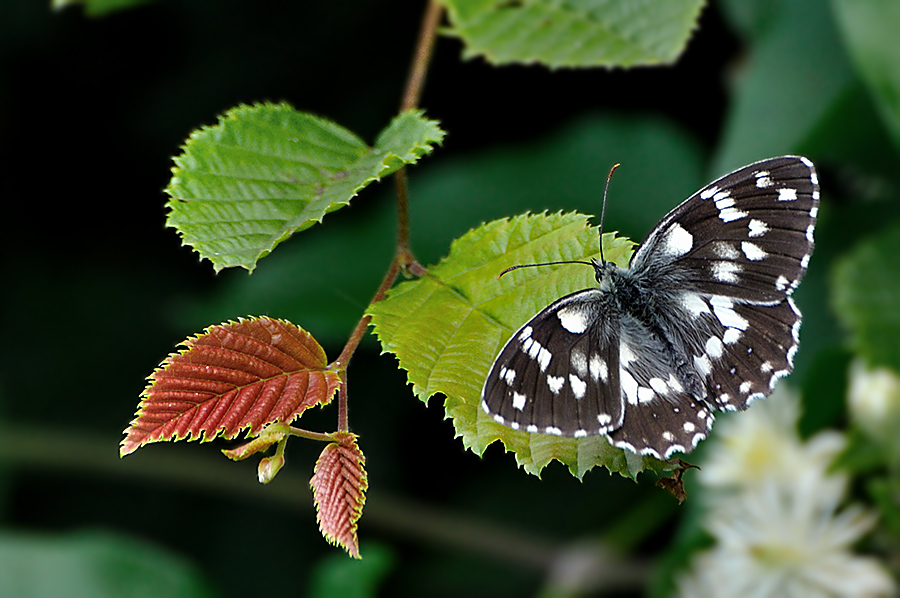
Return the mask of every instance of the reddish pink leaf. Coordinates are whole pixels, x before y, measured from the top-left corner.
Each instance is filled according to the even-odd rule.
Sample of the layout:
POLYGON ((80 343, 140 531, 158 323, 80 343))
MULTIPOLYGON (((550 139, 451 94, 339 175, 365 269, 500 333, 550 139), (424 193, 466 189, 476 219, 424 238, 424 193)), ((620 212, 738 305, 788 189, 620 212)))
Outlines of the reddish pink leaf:
POLYGON ((119 452, 123 456, 150 442, 185 439, 207 441, 220 435, 231 439, 247 428, 249 436, 257 434, 263 426, 273 422, 289 423, 311 406, 328 403, 341 383, 338 373, 328 370, 325 352, 311 335, 287 321, 261 317, 209 327, 205 332, 182 343, 186 348, 170 355, 150 377, 135 418, 127 430, 119 452))
POLYGON ((335 442, 330 444, 324 449, 316 463, 314 474, 310 482, 314 495, 320 531, 330 543, 341 546, 354 558, 360 558, 357 534, 357 522, 361 515, 368 486, 366 473, 364 468, 365 458, 356 443, 356 436, 346 432, 335 434, 335 442))

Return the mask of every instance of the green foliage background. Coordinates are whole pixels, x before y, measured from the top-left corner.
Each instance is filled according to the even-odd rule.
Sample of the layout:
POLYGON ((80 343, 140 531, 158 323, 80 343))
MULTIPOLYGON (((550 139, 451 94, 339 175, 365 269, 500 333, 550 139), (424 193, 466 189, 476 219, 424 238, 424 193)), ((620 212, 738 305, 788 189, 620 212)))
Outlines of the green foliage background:
MULTIPOLYGON (((0 3, 0 176, 4 211, 2 319, 3 358, 0 362, 0 521, 4 550, 17 541, 29 550, 15 552, 38 568, 53 554, 91 561, 114 582, 162 574, 186 596, 246 596, 266 586, 326 595, 334 550, 320 539, 306 483, 320 445, 291 442, 287 467, 269 487, 256 488, 254 463, 228 463, 212 446, 156 445, 120 462, 115 451, 148 374, 178 341, 213 323, 255 313, 290 319, 316 335, 332 359, 366 306, 393 254, 395 218, 390 184, 370 185, 347 207, 281 245, 249 275, 239 268, 216 274, 162 224, 172 157, 190 133, 240 103, 285 101, 344 126, 369 144, 396 113, 423 3, 328 2, 160 0, 91 20, 76 6, 52 13, 47 4, 16 0, 0 3)), ((409 171, 412 246, 422 264, 437 263, 455 239, 482 222, 530 211, 597 213, 606 171, 618 161, 606 225, 637 241, 669 209, 714 176, 755 159, 798 152, 815 160, 823 187, 816 255, 796 298, 805 316, 794 384, 804 388, 804 431, 844 423, 845 366, 854 353, 898 368, 898 222, 900 57, 892 35, 900 26, 896 3, 873 0, 721 0, 706 7, 684 55, 670 68, 602 71, 489 66, 480 59, 462 61, 460 41, 441 38, 421 104, 448 134, 441 149, 409 171)), ((437 400, 426 406, 413 398, 402 374, 370 337, 353 360, 349 422, 367 456, 370 491, 359 532, 375 556, 356 591, 396 596, 517 596, 538 594, 547 577, 527 560, 577 541, 605 541, 641 559, 683 560, 692 537, 690 518, 645 475, 636 483, 595 469, 580 482, 553 464, 538 478, 523 473, 496 443, 479 458, 463 449, 437 400)), ((331 429, 334 410, 304 416, 304 427, 331 429)), ((100 574, 82 595, 118 595, 100 574)), ((663 595, 667 568, 647 574, 663 595)), ((123 2, 87 3, 99 15, 123 2)), ((8 580, 12 560, 0 559, 0 580, 8 580)))

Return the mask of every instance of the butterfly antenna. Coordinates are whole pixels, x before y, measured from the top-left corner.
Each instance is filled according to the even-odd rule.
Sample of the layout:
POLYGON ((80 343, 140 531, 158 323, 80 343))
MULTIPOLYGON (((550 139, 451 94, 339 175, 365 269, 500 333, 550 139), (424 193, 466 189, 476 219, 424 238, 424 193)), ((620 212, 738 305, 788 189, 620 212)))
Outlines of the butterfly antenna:
POLYGON ((566 264, 582 264, 594 267, 594 264, 590 262, 580 261, 576 261, 558 261, 542 263, 516 265, 508 268, 503 271, 498 275, 498 279, 508 272, 522 268, 566 264))
POLYGON ((602 239, 603 231, 603 226, 607 201, 608 188, 614 171, 620 166, 620 163, 615 163, 609 171, 607 178, 604 191, 601 211, 599 231, 600 257, 602 265, 606 263, 603 253, 603 243, 602 239))

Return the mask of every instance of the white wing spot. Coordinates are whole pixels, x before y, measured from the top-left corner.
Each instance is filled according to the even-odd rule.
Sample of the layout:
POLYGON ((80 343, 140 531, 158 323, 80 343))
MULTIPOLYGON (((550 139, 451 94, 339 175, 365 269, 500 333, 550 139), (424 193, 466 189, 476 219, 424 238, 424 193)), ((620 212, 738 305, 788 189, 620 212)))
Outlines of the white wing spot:
POLYGON ((606 413, 600 413, 597 417, 598 423, 602 426, 606 426, 608 425, 613 421, 610 415, 606 413))
POLYGON ((749 237, 753 238, 761 236, 765 234, 769 229, 768 225, 764 222, 760 220, 756 219, 750 219, 748 226, 748 233, 749 237))
POLYGON ((712 365, 710 359, 706 354, 702 356, 694 356, 694 364, 697 371, 702 377, 708 377, 712 370, 712 365))
POLYGON ((810 224, 807 228, 806 233, 806 237, 807 239, 811 244, 814 240, 814 230, 815 226, 814 224, 810 224))
POLYGON ((744 211, 738 210, 732 207, 720 210, 719 217, 722 221, 727 223, 735 220, 747 217, 748 213, 744 211))
POLYGON ((722 357, 724 346, 722 342, 718 337, 712 336, 707 341, 705 345, 706 352, 710 357, 714 359, 718 359, 722 357))
POLYGON ((662 243, 661 250, 666 254, 675 257, 681 256, 689 252, 693 247, 693 235, 675 221, 666 232, 662 243))
MULTIPOLYGON (((667 383, 669 387, 680 393, 684 391, 682 384, 675 378, 673 374, 670 373, 667 383)), ((676 412, 677 414, 677 409, 676 412)))
POLYGON ((690 433, 694 431, 696 427, 694 423, 688 421, 683 424, 683 428, 685 432, 690 433))
POLYGON ((809 261, 810 259, 810 255, 808 254, 802 257, 800 263, 801 268, 805 268, 804 269, 808 268, 809 261))
POLYGON ((748 381, 744 381, 746 382, 741 383, 739 387, 739 391, 743 394, 748 394, 750 391, 752 387, 752 382, 748 381))
POLYGON ((713 261, 710 265, 711 274, 719 281, 733 284, 739 281, 737 274, 741 272, 742 269, 740 265, 733 262, 721 261, 713 261))
POLYGON ((526 403, 526 396, 523 394, 514 391, 513 396, 513 407, 517 410, 522 411, 526 403))
POLYGON ((631 350, 629 346, 624 342, 620 342, 620 364, 625 367, 636 359, 634 354, 631 350))
POLYGON ((797 194, 796 189, 790 188, 782 188, 778 190, 779 194, 778 201, 793 201, 797 199, 797 194))
POLYGON ((742 250, 747 259, 753 261, 759 261, 765 258, 768 254, 756 244, 745 241, 741 243, 742 250))
POLYGON ((645 387, 639 387, 637 392, 638 396, 638 401, 641 403, 645 403, 650 402, 657 396, 653 389, 645 387))
POLYGON ((494 421, 502 425, 505 425, 505 420, 502 416, 498 415, 494 415, 493 417, 494 421))
POLYGON ((787 358, 789 366, 793 369, 794 363, 794 359, 799 348, 798 344, 794 344, 788 351, 787 354, 787 358))
POLYGON ((520 424, 517 422, 513 421, 508 423, 509 427, 510 427, 515 430, 519 430, 520 428, 520 424))
POLYGON ((662 434, 662 438, 667 441, 670 442, 674 441, 675 437, 670 431, 664 431, 662 434))
POLYGON ((576 399, 581 399, 584 397, 586 389, 586 383, 581 379, 573 374, 569 374, 569 382, 572 388, 573 393, 576 399))
POLYGON ((574 350, 571 355, 571 364, 572 366, 580 377, 586 377, 588 372, 588 363, 585 354, 580 350, 574 350))
POLYGON ((542 348, 539 354, 538 359, 539 364, 542 372, 546 371, 547 368, 552 358, 551 353, 545 349, 542 348))
POLYGON ((726 393, 724 393, 717 398, 718 403, 727 404, 730 400, 730 395, 726 393))
POLYGON ((722 259, 731 260, 735 260, 739 258, 740 254, 732 244, 722 241, 720 241, 713 244, 713 248, 712 249, 716 256, 722 259))
POLYGON ((529 424, 526 428, 526 431, 530 433, 536 433, 539 431, 538 430, 537 426, 533 424, 529 424))
POLYGON ((559 436, 563 435, 562 434, 562 430, 557 427, 551 426, 549 426, 545 428, 544 433, 559 436))
POLYGON ((749 324, 748 321, 735 312, 733 308, 734 304, 730 298, 722 296, 712 296, 710 300, 714 313, 721 324, 726 327, 742 330, 746 330, 749 324))
POLYGON ((620 386, 629 404, 636 405, 638 402, 638 384, 632 375, 627 371, 623 369, 620 369, 620 386))
POLYGON ((501 371, 501 377, 505 380, 508 385, 512 385, 516 378, 516 372, 515 370, 503 368, 501 371))
POLYGON ((587 436, 587 431, 583 430, 584 429, 579 429, 574 432, 573 436, 576 438, 582 438, 587 436))
POLYGON ((519 334, 518 339, 524 343, 531 335, 534 329, 530 326, 525 326, 519 334))
POLYGON ((711 197, 716 194, 719 190, 717 186, 712 186, 705 189, 700 192, 700 197, 705 200, 709 199, 711 197))
POLYGON ((550 375, 551 376, 547 376, 547 383, 549 388, 551 392, 555 395, 559 394, 563 387, 565 383, 565 379, 559 375, 559 377, 550 375))
POLYGON ((783 275, 779 275, 775 282, 775 286, 776 290, 780 291, 784 291, 787 286, 789 282, 787 278, 783 275))
POLYGON ((799 342, 799 335, 801 324, 801 320, 796 320, 792 327, 792 336, 795 342, 799 342))
POLYGON ((605 361, 598 354, 593 354, 590 359, 589 366, 590 375, 595 382, 601 379, 605 382, 608 380, 608 367, 605 361))
POLYGON ((727 328, 723 334, 722 341, 727 345, 731 345, 736 343, 740 339, 742 335, 741 331, 735 328, 727 328))
POLYGON ((695 317, 697 317, 701 314, 706 313, 710 313, 709 307, 702 297, 696 293, 690 292, 684 292, 680 297, 680 304, 686 309, 695 317))
POLYGON ((581 334, 586 330, 589 322, 589 315, 585 309, 574 307, 567 307, 557 312, 557 316, 562 326, 568 331, 574 334, 581 334))
POLYGON ((773 365, 768 361, 767 361, 762 364, 761 363, 760 369, 763 373, 767 373, 773 370, 773 365))
POLYGON ((818 211, 818 207, 817 206, 813 206, 810 210, 809 214, 811 218, 815 219, 817 216, 818 211))
POLYGON ((657 377, 653 377, 648 382, 651 388, 658 394, 663 395, 667 395, 671 391, 670 387, 665 380, 657 377))
POLYGON ((766 172, 757 173, 757 182, 756 184, 758 188, 767 188, 773 185, 772 179, 767 176, 770 173, 766 172))

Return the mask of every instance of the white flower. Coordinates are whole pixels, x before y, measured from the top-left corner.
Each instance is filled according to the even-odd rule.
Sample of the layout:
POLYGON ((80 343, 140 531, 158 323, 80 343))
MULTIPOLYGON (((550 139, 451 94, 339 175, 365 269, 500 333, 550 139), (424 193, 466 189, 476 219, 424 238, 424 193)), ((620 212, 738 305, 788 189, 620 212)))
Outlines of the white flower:
POLYGON ((747 487, 754 487, 766 479, 792 480, 801 472, 807 475, 821 475, 831 464, 834 458, 844 447, 844 438, 836 432, 821 432, 804 444, 795 432, 800 411, 798 397, 784 384, 779 384, 768 399, 755 401, 748 410, 718 422, 711 445, 707 450, 707 459, 702 463, 698 478, 703 486, 721 491, 738 490, 747 487))
POLYGON ((829 467, 846 441, 838 432, 823 432, 803 443, 796 431, 800 402, 782 383, 767 401, 757 401, 750 410, 721 423, 698 477, 703 487, 708 511, 703 524, 718 543, 714 548, 695 556, 690 573, 678 579, 679 594, 691 598, 715 597, 720 598, 882 597, 894 595, 894 581, 876 559, 852 554, 852 545, 873 527, 876 518, 856 505, 841 509, 848 480, 847 474, 830 472, 829 467))
POLYGON ((893 596, 895 590, 893 580, 875 559, 851 554, 850 547, 873 526, 875 518, 855 505, 838 511, 840 496, 831 482, 820 485, 813 483, 792 487, 768 480, 758 488, 739 493, 718 507, 707 522, 708 529, 718 541, 718 546, 695 557, 692 573, 678 581, 681 596, 701 598, 705 596, 754 598, 848 597, 861 598, 893 596))
POLYGON ((869 368, 862 359, 857 359, 850 365, 850 374, 848 398, 848 406, 854 422, 876 441, 889 444, 895 442, 897 429, 900 425, 900 377, 889 368, 869 368))

